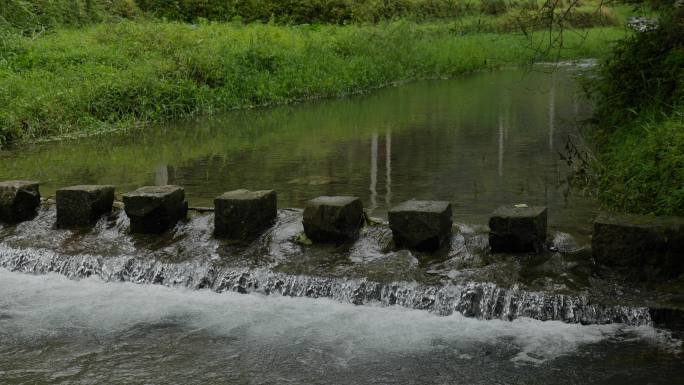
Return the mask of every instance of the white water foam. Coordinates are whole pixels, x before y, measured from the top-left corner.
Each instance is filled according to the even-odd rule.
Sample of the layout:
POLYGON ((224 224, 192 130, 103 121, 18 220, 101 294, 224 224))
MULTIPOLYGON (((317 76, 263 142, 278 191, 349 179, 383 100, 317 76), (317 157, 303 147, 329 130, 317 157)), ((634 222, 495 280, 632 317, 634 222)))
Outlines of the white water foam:
POLYGON ((348 359, 382 353, 426 353, 436 349, 452 349, 465 359, 469 359, 472 346, 503 346, 513 351, 511 361, 518 363, 541 363, 575 351, 583 345, 596 343, 625 334, 657 344, 672 344, 671 339, 664 341, 663 336, 650 327, 628 327, 620 324, 584 326, 553 321, 544 322, 526 318, 509 321, 471 319, 456 313, 450 316, 438 316, 427 312, 399 307, 356 306, 325 299, 293 298, 252 294, 222 293, 126 283, 106 283, 97 278, 72 281, 61 275, 51 274, 39 276, 15 273, 0 269, 0 340, 15 340, 80 335, 104 335, 166 322, 181 323, 188 333, 201 332, 221 336, 240 336, 256 342, 292 344, 306 342, 317 346, 334 347, 341 366, 348 359))

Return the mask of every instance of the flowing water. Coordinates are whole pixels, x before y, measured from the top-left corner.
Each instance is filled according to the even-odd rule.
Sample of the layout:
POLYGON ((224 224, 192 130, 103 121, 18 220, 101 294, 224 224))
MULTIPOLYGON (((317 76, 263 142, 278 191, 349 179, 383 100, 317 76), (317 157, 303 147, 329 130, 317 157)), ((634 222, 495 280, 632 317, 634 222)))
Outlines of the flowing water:
POLYGON ((212 239, 212 214, 196 213, 164 236, 135 236, 128 234, 128 220, 119 208, 92 229, 76 231, 54 229, 55 209, 48 201, 34 220, 14 226, 0 225, 0 383, 234 383, 238 384, 323 383, 355 384, 590 383, 670 383, 684 377, 680 335, 654 324, 649 306, 659 299, 618 282, 598 278, 586 245, 597 206, 569 177, 579 163, 568 164, 567 156, 580 141, 579 121, 590 114, 572 79, 582 67, 540 68, 534 71, 508 70, 475 74, 461 79, 417 82, 341 100, 239 112, 116 135, 23 147, 0 153, 0 179, 39 179, 44 197, 63 186, 88 183, 116 184, 119 193, 149 184, 182 184, 192 206, 211 206, 213 197, 233 188, 276 188, 280 207, 276 225, 250 245, 236 245, 212 239), (394 249, 384 217, 388 208, 408 198, 442 199, 454 202, 454 234, 447 245, 434 255, 394 249), (371 216, 380 218, 364 229, 358 241, 340 246, 313 246, 300 242, 302 207, 306 200, 322 194, 353 194, 361 197, 371 216), (549 206, 550 250, 540 255, 491 255, 487 250, 487 216, 497 205, 522 202, 549 206))

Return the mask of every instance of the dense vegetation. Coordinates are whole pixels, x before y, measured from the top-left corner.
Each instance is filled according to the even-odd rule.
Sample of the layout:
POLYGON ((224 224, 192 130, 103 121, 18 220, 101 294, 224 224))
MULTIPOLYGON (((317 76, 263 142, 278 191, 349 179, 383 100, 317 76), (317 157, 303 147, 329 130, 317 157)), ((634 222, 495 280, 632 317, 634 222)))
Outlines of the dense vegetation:
MULTIPOLYGON (((232 17, 230 22, 211 22, 196 16, 193 23, 160 20, 153 15, 167 15, 169 4, 189 5, 234 4, 224 1, 151 2, 78 0, 8 0, 2 7, 4 34, 0 47, 0 122, 0 142, 43 138, 78 133, 93 133, 186 115, 360 92, 391 83, 420 78, 443 77, 506 64, 561 58, 595 57, 604 53, 607 42, 618 39, 624 33, 616 29, 596 28, 585 34, 566 35, 563 51, 537 50, 551 35, 543 26, 543 18, 517 19, 521 10, 495 15, 484 14, 420 23, 405 19, 345 25, 329 24, 311 24, 245 23, 232 17), (497 33, 514 28, 513 19, 539 32, 516 33, 497 33)), ((379 2, 341 0, 340 4, 360 5, 385 4, 456 4, 450 0, 394 0, 379 2)), ((242 4, 327 4, 313 0, 294 0, 289 2, 247 1, 242 4)), ((598 14, 595 24, 613 23, 607 11, 598 14)), ((204 14, 198 9, 195 14, 219 19, 228 18, 229 14, 204 14)), ((408 14, 387 12, 388 16, 403 16, 408 14)), ((421 16, 414 9, 410 15, 421 16)))
POLYGON ((601 81, 594 83, 593 92, 596 97, 597 109, 600 130, 598 135, 600 170, 599 195, 603 203, 614 209, 641 213, 672 214, 684 215, 684 7, 670 7, 663 12, 658 28, 625 39, 601 67, 601 81))
POLYGON ((141 12, 133 0, 1 0, 0 5, 0 30, 9 30, 18 31, 25 34, 33 34, 64 26, 78 27, 100 22, 113 21, 123 18, 129 18, 140 16, 141 12))
MULTIPOLYGON (((624 30, 603 27, 619 24, 621 15, 595 2, 539 2, 530 0, 30 0, 3 0, 0 4, 0 128, 0 143, 85 133, 89 134, 187 115, 353 93, 416 78, 444 77, 484 68, 536 60, 604 56, 611 41, 624 37, 624 30), (558 28, 591 28, 582 33, 557 35, 558 28), (539 49, 553 47, 562 40, 563 50, 539 49)), ((684 120, 682 88, 684 61, 682 8, 675 8, 670 0, 657 0, 657 5, 665 16, 656 30, 626 38, 601 67, 601 81, 592 84, 598 113, 599 198, 607 207, 625 211, 684 214, 684 120)))
POLYGON ((562 20, 566 25, 580 27, 615 24, 615 17, 607 7, 600 7, 592 0, 585 5, 562 6, 563 2, 538 2, 534 0, 511 1, 505 0, 4 0, 0 5, 0 28, 4 26, 30 34, 61 26, 82 26, 93 23, 145 17, 188 22, 215 21, 272 22, 283 24, 328 24, 373 23, 401 18, 416 21, 429 21, 460 18, 468 16, 481 16, 485 17, 500 16, 499 28, 509 29, 534 26, 541 27, 548 25, 550 13, 562 14, 562 18, 556 17, 555 21, 562 20))

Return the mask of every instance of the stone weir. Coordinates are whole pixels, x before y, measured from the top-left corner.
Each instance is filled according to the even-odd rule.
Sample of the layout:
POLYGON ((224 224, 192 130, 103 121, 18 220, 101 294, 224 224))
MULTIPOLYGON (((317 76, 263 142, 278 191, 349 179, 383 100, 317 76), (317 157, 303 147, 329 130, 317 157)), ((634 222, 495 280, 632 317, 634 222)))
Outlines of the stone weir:
POLYGON ((517 286, 502 288, 493 283, 473 282, 461 284, 426 285, 413 282, 399 282, 381 283, 363 279, 330 278, 288 274, 274 271, 267 268, 240 268, 218 267, 202 261, 191 261, 172 263, 125 256, 104 258, 90 255, 68 256, 45 250, 27 249, 14 249, 0 244, 0 267, 11 271, 36 274, 59 273, 73 279, 80 279, 96 276, 107 282, 130 282, 140 284, 156 284, 194 289, 206 289, 219 292, 255 293, 296 297, 325 298, 357 305, 373 304, 385 306, 398 306, 429 311, 444 316, 459 312, 468 317, 509 320, 524 317, 547 321, 554 320, 572 323, 592 324, 621 323, 632 325, 647 325, 651 323, 649 309, 644 307, 608 306, 593 303, 586 296, 554 294, 522 290, 517 286))
POLYGON ((595 262, 638 278, 675 278, 684 271, 684 220, 677 218, 662 220, 600 215, 594 224, 593 254, 574 261, 565 260, 562 253, 585 249, 559 247, 547 231, 547 208, 520 204, 498 207, 491 215, 488 227, 475 232, 454 225, 451 202, 409 200, 389 210, 388 221, 369 221, 360 198, 351 196, 323 196, 309 200, 303 210, 278 210, 275 191, 234 190, 217 197, 210 214, 189 216, 184 188, 177 186, 148 186, 123 194, 123 202, 115 202, 115 186, 81 185, 58 189, 55 202, 42 205, 37 181, 8 181, 0 183, 0 267, 14 271, 34 273, 59 273, 77 279, 95 275, 107 281, 126 281, 213 290, 330 298, 356 304, 377 303, 429 310, 444 316, 457 311, 465 315, 489 319, 513 319, 521 316, 578 323, 650 323, 649 310, 642 307, 616 306, 610 294, 591 297, 583 294, 592 291, 591 283, 582 285, 595 262), (527 261, 543 261, 542 265, 529 267, 527 261), (594 301, 601 296, 609 302, 594 301), (634 269, 649 274, 633 274, 634 269))

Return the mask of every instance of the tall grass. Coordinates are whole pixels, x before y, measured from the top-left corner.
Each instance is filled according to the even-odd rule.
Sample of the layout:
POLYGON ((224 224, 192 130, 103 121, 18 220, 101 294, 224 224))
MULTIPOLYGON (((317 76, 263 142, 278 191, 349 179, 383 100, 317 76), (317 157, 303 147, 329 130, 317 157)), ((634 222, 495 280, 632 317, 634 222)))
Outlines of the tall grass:
POLYGON ((613 209, 627 212, 650 213, 661 215, 684 215, 684 110, 680 109, 664 119, 652 116, 645 116, 613 133, 602 146, 601 161, 604 172, 599 181, 599 197, 604 204, 613 209))
POLYGON ((672 8, 664 13, 656 30, 635 35, 623 41, 602 65, 598 81, 593 80, 591 89, 595 97, 598 122, 597 137, 601 175, 599 182, 601 202, 610 209, 640 213, 671 214, 684 215, 684 8, 672 8))
POLYGON ((269 104, 280 104, 305 99, 335 96, 358 92, 397 82, 420 78, 448 77, 470 71, 529 61, 600 56, 609 42, 622 36, 622 31, 611 29, 589 30, 587 39, 581 34, 566 35, 566 49, 554 53, 534 51, 540 39, 548 39, 542 32, 528 36, 508 34, 460 34, 451 23, 419 24, 404 21, 362 26, 290 26, 226 24, 189 25, 181 23, 147 21, 100 25, 80 30, 62 30, 39 39, 17 38, 6 44, 0 54, 0 138, 4 142, 63 135, 78 132, 97 132, 187 115, 269 104))
POLYGON ((202 0, 180 0, 172 2, 164 0, 137 0, 137 4, 144 11, 173 20, 195 21, 199 18, 222 21, 228 21, 238 18, 246 22, 273 20, 282 23, 332 23, 339 24, 353 22, 376 22, 389 19, 411 17, 420 20, 453 17, 479 11, 480 2, 461 0, 202 0))
POLYGON ((26 34, 36 34, 62 26, 78 27, 104 21, 111 21, 122 18, 128 18, 138 16, 141 12, 134 0, 1 0, 0 5, 0 30, 14 30, 26 34))
POLYGON ((557 10, 554 20, 559 21, 561 13, 568 25, 583 27, 612 23, 616 20, 607 7, 600 6, 598 0, 586 0, 581 7, 574 3, 570 7, 562 2, 529 0, 172 0, 1 0, 0 5, 0 27, 10 27, 28 35, 61 26, 79 26, 124 18, 150 17, 189 22, 210 21, 275 22, 281 24, 329 24, 374 23, 402 18, 417 21, 453 19, 468 16, 499 16, 511 14, 509 19, 518 18, 528 19, 540 15, 548 16, 549 7, 553 5, 557 10))

